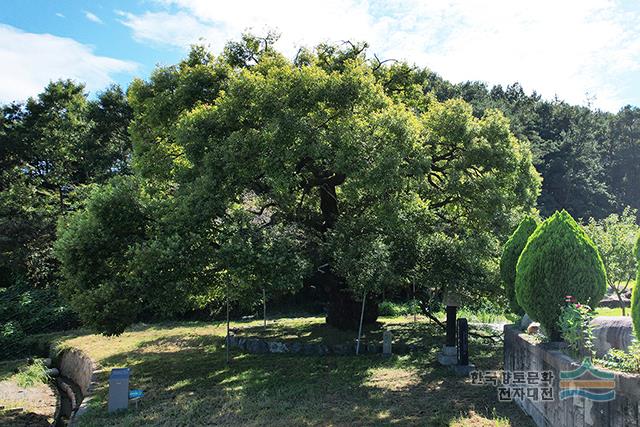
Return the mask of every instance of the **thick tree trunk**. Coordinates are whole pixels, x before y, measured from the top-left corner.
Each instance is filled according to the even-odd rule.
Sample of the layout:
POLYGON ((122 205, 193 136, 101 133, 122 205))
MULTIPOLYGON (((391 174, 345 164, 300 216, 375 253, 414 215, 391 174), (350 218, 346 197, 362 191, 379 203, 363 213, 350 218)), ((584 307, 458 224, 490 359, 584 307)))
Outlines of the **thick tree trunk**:
MULTIPOLYGON (((362 301, 357 301, 343 279, 332 272, 330 265, 326 264, 315 273, 313 281, 322 287, 328 297, 327 317, 326 322, 335 327, 342 329, 350 329, 357 330, 360 320, 362 301)), ((344 182, 345 176, 341 174, 323 174, 315 178, 323 183, 318 188, 320 199, 320 209, 322 213, 323 223, 319 228, 323 233, 334 227, 339 214, 336 186, 344 182)), ((373 296, 367 296, 363 320, 364 325, 375 323, 378 316, 378 302, 373 296)))
MULTIPOLYGON (((362 302, 357 300, 341 278, 331 272, 328 266, 322 269, 325 273, 318 272, 315 276, 314 281, 320 285, 324 290, 328 298, 327 313, 326 322, 332 326, 342 329, 358 330, 361 312, 362 302)), ((363 325, 375 324, 378 316, 378 301, 373 297, 368 294, 367 297, 363 319, 363 325)))

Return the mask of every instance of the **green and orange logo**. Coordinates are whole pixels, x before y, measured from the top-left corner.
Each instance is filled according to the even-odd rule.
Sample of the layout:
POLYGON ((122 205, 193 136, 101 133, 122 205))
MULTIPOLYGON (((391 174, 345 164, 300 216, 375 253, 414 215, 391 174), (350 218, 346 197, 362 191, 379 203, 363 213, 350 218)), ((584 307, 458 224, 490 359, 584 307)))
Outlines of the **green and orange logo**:
POLYGON ((615 375, 609 372, 601 371, 594 367, 590 358, 585 358, 580 367, 572 371, 560 371, 560 398, 561 400, 576 396, 580 396, 595 401, 610 401, 615 399, 615 392, 616 382, 615 375))

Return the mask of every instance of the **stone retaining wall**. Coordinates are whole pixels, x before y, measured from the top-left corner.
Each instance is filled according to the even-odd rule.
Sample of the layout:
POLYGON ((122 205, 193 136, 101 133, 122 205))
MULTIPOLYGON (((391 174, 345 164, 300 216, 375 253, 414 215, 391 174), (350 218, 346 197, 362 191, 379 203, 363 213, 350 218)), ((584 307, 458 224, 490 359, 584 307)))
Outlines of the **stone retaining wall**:
POLYGON ((91 358, 79 349, 71 348, 62 351, 56 359, 56 365, 60 371, 60 374, 74 382, 79 388, 82 395, 80 398, 81 402, 75 402, 78 407, 72 414, 69 422, 69 426, 73 426, 78 416, 85 412, 90 401, 97 382, 96 376, 97 374, 97 367, 91 358))
POLYGON ((528 336, 512 325, 504 325, 504 369, 508 371, 554 371, 554 400, 545 402, 531 400, 526 398, 514 400, 533 419, 537 426, 569 427, 580 426, 640 426, 640 375, 616 373, 615 400, 608 402, 597 402, 581 397, 574 397, 563 400, 559 399, 559 381, 560 371, 570 371, 579 367, 578 363, 557 349, 557 342, 554 349, 554 343, 536 344, 527 340, 528 336))
POLYGON ((95 369, 93 361, 82 351, 74 348, 66 349, 57 357, 57 365, 61 375, 70 379, 78 385, 83 395, 86 395, 90 388, 93 378, 94 371, 95 369))
MULTIPOLYGON (((248 353, 264 354, 265 353, 291 353, 314 356, 335 355, 351 355, 355 354, 356 345, 348 343, 342 344, 329 345, 318 343, 285 342, 277 341, 273 341, 256 338, 246 338, 232 334, 229 337, 229 344, 231 348, 237 348, 248 353)), ((393 343, 392 348, 392 354, 404 354, 417 351, 426 351, 423 347, 411 344, 393 343)), ((382 343, 366 343, 362 342, 360 348, 360 353, 363 354, 367 353, 371 354, 382 353, 382 343)))

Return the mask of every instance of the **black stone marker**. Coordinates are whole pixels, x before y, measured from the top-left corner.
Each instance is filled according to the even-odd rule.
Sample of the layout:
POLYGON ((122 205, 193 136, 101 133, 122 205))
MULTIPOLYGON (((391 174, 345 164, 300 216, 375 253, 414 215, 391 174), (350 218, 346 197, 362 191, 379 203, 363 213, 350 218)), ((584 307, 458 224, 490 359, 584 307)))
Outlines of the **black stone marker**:
POLYGON ((456 346, 456 326, 457 306, 446 306, 446 346, 451 347, 456 346))
POLYGON ((458 365, 461 365, 465 366, 469 364, 468 341, 468 323, 466 318, 461 318, 457 320, 458 330, 458 365))

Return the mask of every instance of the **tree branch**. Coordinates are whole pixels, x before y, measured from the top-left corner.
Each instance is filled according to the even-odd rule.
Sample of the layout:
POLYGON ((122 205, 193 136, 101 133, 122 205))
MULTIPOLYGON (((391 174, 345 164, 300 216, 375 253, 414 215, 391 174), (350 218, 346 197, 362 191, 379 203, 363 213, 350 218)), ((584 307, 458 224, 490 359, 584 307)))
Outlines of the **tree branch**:
POLYGON ((383 60, 381 61, 375 53, 374 56, 374 57, 377 62, 377 65, 374 67, 372 71, 375 72, 381 67, 384 63, 394 61, 392 62, 397 62, 397 60, 395 59, 389 59, 383 60))
POLYGON ((247 209, 247 211, 254 214, 258 216, 262 215, 267 208, 276 206, 276 203, 274 202, 270 202, 263 206, 259 211, 255 211, 250 209, 247 209))

